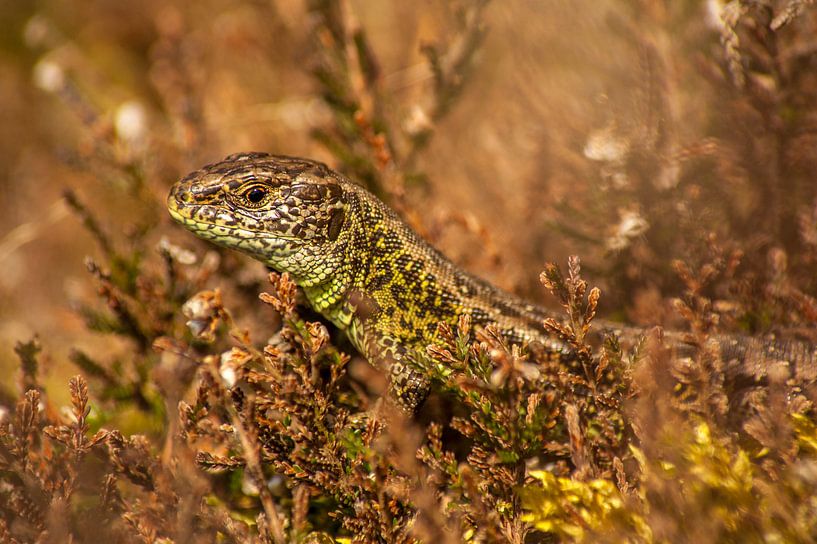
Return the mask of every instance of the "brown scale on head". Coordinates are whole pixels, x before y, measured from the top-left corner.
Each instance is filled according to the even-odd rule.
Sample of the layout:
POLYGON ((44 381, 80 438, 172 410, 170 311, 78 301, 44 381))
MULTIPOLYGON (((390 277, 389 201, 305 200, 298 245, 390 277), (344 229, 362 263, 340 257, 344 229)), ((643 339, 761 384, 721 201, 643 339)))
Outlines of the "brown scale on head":
POLYGON ((320 266, 313 256, 331 254, 331 246, 339 239, 346 215, 347 205, 341 182, 331 170, 321 163, 302 159, 258 153, 244 153, 230 156, 220 162, 208 165, 190 174, 174 185, 168 198, 168 207, 173 218, 189 228, 200 237, 250 254, 278 270, 292 272, 296 277, 311 272, 315 266, 320 266))

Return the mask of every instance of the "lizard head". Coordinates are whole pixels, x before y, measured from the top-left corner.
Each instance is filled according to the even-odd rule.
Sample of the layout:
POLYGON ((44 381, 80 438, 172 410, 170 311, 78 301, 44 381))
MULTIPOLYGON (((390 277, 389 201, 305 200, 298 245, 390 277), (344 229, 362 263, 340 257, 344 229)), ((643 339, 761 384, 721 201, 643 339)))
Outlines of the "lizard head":
POLYGON ((243 251, 279 270, 303 276, 306 267, 315 267, 310 257, 330 254, 333 245, 341 234, 345 219, 347 206, 340 179, 324 164, 304 159, 260 153, 243 153, 229 156, 221 162, 208 165, 186 176, 172 187, 167 202, 171 216, 199 237, 229 248, 243 251))

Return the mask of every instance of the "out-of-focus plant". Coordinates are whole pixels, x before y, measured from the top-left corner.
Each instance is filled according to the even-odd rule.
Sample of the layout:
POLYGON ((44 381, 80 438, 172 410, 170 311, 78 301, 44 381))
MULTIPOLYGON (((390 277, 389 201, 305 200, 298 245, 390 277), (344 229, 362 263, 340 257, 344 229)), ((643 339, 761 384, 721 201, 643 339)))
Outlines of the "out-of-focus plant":
POLYGON ((585 266, 605 281, 606 312, 677 322, 690 328, 691 353, 672 352, 655 329, 636 346, 590 342, 601 295, 581 278, 578 258, 570 258, 566 274, 548 264, 540 280, 564 309, 563 317, 541 324, 572 351, 572 364, 548 356, 539 346, 508 346, 496 329, 475 330, 465 318, 454 326, 444 324, 421 365, 438 389, 436 421, 424 426, 370 396, 380 375, 374 369, 357 370, 332 329, 298 306, 295 286, 286 276, 272 275, 272 292, 256 300, 264 278, 258 266, 169 230, 162 205, 167 183, 225 150, 230 103, 248 85, 270 89, 254 112, 278 111, 271 148, 294 137, 293 117, 344 170, 387 200, 415 226, 422 225, 409 197, 418 180, 436 181, 422 169, 432 138, 472 81, 493 4, 480 0, 458 2, 444 39, 423 46, 426 89, 405 103, 384 82, 383 58, 348 2, 317 0, 306 5, 310 27, 285 22, 285 5, 246 4, 224 12, 170 4, 147 29, 130 34, 134 62, 109 63, 79 42, 72 42, 39 13, 25 30, 39 59, 33 67, 34 84, 57 98, 74 117, 72 136, 61 139, 56 157, 91 180, 64 193, 67 203, 98 245, 98 256, 85 262, 103 304, 77 303, 88 330, 117 337, 119 349, 73 349, 71 359, 85 376, 69 380, 70 407, 56 407, 39 379, 41 341, 18 344, 21 376, 17 400, 0 399, 0 540, 12 542, 497 542, 703 542, 816 540, 817 428, 814 421, 815 381, 780 364, 765 366, 752 383, 738 383, 710 341, 721 332, 775 330, 814 339, 817 230, 814 152, 814 11, 807 3, 708 2, 709 18, 688 3, 637 3, 643 9, 617 12, 609 21, 625 30, 645 69, 638 83, 611 95, 607 121, 575 142, 583 157, 566 164, 571 187, 551 223, 570 239, 584 242, 585 266), (280 89, 302 85, 311 80, 322 107, 277 107, 280 89), (237 86, 220 71, 216 40, 250 65, 237 86), (140 66, 149 75, 120 101, 118 83, 140 66), (635 96, 635 115, 615 107, 635 96), (268 86, 267 73, 287 85, 268 86))

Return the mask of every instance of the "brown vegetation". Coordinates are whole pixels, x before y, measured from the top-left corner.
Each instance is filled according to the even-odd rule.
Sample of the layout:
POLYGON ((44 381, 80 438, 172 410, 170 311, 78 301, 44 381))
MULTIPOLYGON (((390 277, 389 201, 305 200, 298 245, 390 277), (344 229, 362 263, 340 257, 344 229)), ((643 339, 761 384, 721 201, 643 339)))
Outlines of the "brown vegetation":
POLYGON ((817 342, 817 47, 817 13, 809 0, 743 1, 364 2, 45 2, 0 6, 4 34, 0 39, 0 322, 0 369, 19 378, 0 385, 0 542, 464 542, 812 542, 817 540, 817 436, 815 383, 797 383, 785 364, 771 364, 760 383, 736 383, 706 339, 714 333, 772 334, 817 342), (295 284, 246 259, 207 245, 170 224, 163 203, 168 186, 186 172, 231 152, 256 149, 321 158, 372 189, 454 260, 505 287, 565 310, 566 322, 546 325, 580 354, 570 373, 536 350, 507 345, 495 331, 440 325, 440 344, 429 346, 425 367, 438 392, 412 421, 378 400, 383 377, 356 356, 344 338, 299 305, 295 284), (588 345, 584 337, 596 313, 643 325, 688 329, 700 347, 692 358, 679 358, 662 344, 661 329, 649 329, 639 346, 588 345), (552 264, 535 280, 545 261, 569 262, 565 276, 552 264))

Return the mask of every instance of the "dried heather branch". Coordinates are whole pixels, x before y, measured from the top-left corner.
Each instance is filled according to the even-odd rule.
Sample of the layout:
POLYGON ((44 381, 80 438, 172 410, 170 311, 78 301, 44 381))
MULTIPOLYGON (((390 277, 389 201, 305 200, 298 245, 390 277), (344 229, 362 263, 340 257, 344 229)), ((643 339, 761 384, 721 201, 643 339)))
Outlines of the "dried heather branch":
MULTIPOLYGON (((239 414, 239 409, 231 402, 226 402, 224 408, 228 411, 233 428, 239 440, 242 450, 247 473, 258 490, 260 500, 266 516, 269 532, 266 536, 271 539, 277 544, 285 544, 286 540, 278 509, 266 483, 261 462, 261 446, 259 442, 256 429, 251 426, 246 426, 244 418, 239 414)), ((214 383, 221 391, 221 396, 226 399, 230 398, 228 387, 224 382, 220 372, 218 361, 214 356, 209 356, 204 359, 209 368, 209 372, 214 383)), ((247 414, 252 414, 254 410, 251 398, 242 411, 247 414)))
POLYGON ((746 77, 743 65, 743 59, 741 53, 741 46, 740 39, 736 30, 741 18, 745 15, 748 9, 742 0, 730 0, 727 4, 723 6, 719 15, 720 21, 721 43, 724 48, 727 64, 735 86, 740 89, 744 88, 746 81, 746 77))
POLYGON ((43 350, 38 337, 35 336, 27 342, 18 342, 14 348, 15 353, 20 361, 22 374, 20 388, 23 392, 32 389, 39 389, 37 374, 38 374, 38 366, 37 356, 43 350))
POLYGON ((116 255, 113 245, 107 233, 105 233, 95 216, 79 199, 74 190, 66 189, 63 194, 66 201, 70 207, 81 219, 84 227, 88 230, 99 245, 106 257, 113 259, 116 255))
POLYGON ((454 103, 466 84, 476 55, 485 36, 484 11, 490 0, 470 0, 463 9, 458 18, 458 25, 450 42, 444 48, 429 44, 421 46, 421 52, 425 55, 432 73, 434 84, 431 95, 422 100, 423 105, 417 106, 413 115, 415 119, 423 120, 409 124, 410 145, 403 162, 410 169, 420 153, 430 142, 433 131, 454 103))
POLYGON ((106 301, 109 308, 116 317, 114 332, 127 336, 136 341, 142 353, 147 351, 152 342, 150 327, 145 323, 146 319, 135 302, 128 294, 124 293, 112 278, 110 273, 103 270, 92 258, 86 258, 86 268, 95 278, 99 284, 99 293, 106 301))
POLYGON ((75 463, 88 453, 90 449, 99 444, 107 437, 107 431, 98 431, 90 440, 87 436, 89 429, 86 419, 91 410, 88 404, 88 391, 87 384, 82 376, 78 375, 69 380, 69 388, 71 393, 72 411, 72 421, 70 425, 50 426, 44 428, 43 432, 51 438, 67 447, 73 454, 75 463))
POLYGON ((772 20, 769 26, 772 31, 777 31, 794 20, 796 18, 808 7, 814 4, 816 0, 790 0, 782 12, 775 16, 772 20))

